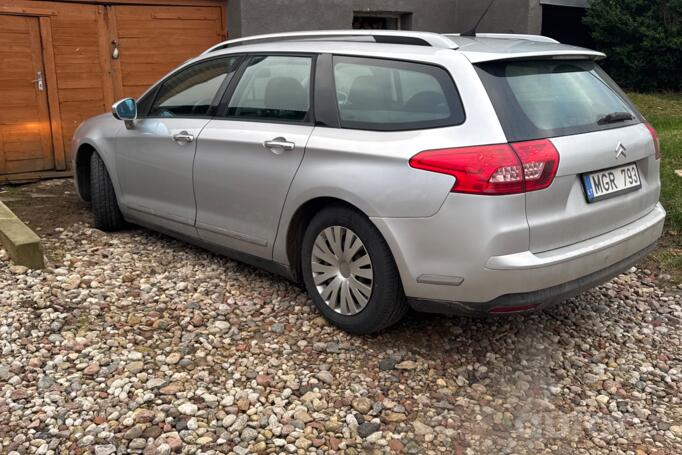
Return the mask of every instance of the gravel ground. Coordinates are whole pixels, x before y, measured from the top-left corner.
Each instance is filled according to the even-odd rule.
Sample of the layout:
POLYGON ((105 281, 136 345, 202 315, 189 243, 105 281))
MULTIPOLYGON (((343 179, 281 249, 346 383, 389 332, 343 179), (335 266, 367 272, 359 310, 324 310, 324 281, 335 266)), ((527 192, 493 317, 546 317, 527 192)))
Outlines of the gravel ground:
POLYGON ((607 284, 542 314, 481 320, 412 315, 395 328, 374 337, 351 337, 329 325, 312 309, 304 292, 285 280, 145 230, 131 230, 109 236, 80 223, 45 235, 52 268, 36 272, 12 265, 0 249, 0 453, 207 453, 411 453, 416 454, 581 453, 682 454, 682 289, 661 288, 648 272, 634 269, 607 284))

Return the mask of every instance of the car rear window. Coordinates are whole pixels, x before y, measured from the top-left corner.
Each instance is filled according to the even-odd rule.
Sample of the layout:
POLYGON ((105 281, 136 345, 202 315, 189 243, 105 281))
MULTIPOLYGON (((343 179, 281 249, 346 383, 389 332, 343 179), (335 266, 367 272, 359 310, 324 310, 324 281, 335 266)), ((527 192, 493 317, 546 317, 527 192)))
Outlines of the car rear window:
POLYGON ((640 122, 641 117, 625 95, 597 64, 591 61, 577 60, 525 60, 488 62, 477 66, 477 71, 486 88, 509 141, 520 141, 569 135, 620 127, 640 122), (630 114, 633 119, 627 119, 630 114))
POLYGON ((334 61, 334 77, 337 101, 341 126, 345 128, 391 131, 439 127, 461 124, 464 120, 464 113, 459 95, 449 74, 442 68, 430 65, 391 60, 335 56, 334 61))

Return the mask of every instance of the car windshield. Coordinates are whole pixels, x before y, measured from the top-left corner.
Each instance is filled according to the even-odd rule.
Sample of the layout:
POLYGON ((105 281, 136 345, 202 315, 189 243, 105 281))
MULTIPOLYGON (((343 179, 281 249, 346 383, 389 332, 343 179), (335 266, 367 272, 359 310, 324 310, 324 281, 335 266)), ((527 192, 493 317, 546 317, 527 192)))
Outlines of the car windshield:
POLYGON ((627 125, 639 121, 636 111, 615 84, 593 61, 540 60, 536 61, 519 61, 497 62, 478 65, 478 70, 510 140, 524 140, 582 133, 627 125))

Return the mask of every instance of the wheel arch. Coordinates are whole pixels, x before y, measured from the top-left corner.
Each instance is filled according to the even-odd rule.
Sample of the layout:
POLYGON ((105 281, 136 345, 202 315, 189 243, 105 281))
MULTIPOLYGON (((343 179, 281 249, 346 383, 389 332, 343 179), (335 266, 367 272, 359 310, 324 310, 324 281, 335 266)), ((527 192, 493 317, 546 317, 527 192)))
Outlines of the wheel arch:
POLYGON ((286 236, 286 257, 292 274, 296 282, 302 283, 300 256, 303 237, 306 229, 311 220, 317 213, 323 209, 334 206, 338 206, 348 208, 364 216, 377 230, 386 243, 389 253, 397 265, 396 255, 392 244, 386 236, 386 233, 375 224, 367 213, 359 207, 352 203, 340 198, 332 196, 319 196, 308 200, 299 206, 290 219, 287 229, 286 236))
POLYGON ((91 172, 90 161, 93 154, 98 153, 95 147, 89 143, 83 143, 77 149, 74 162, 76 181, 76 188, 80 196, 84 201, 89 202, 91 201, 91 189, 90 185, 91 177, 91 172))
POLYGON ((328 196, 320 196, 309 200, 302 204, 294 213, 289 223, 286 236, 286 253, 289 264, 296 281, 301 282, 302 275, 301 274, 300 252, 303 238, 306 228, 314 216, 323 209, 333 206, 342 206, 348 208, 366 216, 368 215, 356 206, 340 198, 328 196))

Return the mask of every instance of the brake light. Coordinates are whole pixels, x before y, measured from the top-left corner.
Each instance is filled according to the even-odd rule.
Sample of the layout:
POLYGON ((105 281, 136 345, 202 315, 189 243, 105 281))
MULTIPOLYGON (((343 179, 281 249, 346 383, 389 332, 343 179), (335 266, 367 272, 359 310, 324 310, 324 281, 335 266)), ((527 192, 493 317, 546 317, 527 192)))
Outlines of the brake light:
POLYGON ((649 131, 651 135, 654 142, 655 150, 655 157, 658 161, 661 158, 660 141, 656 131, 650 123, 645 123, 645 125, 649 131))
POLYGON ((559 160, 559 154, 551 142, 546 139, 523 142, 512 143, 511 146, 523 164, 524 170, 525 192, 540 190, 546 188, 552 183, 557 171, 559 160))
POLYGON ((548 139, 534 141, 424 151, 414 156, 410 161, 410 167, 454 176, 457 180, 450 191, 473 194, 494 195, 513 194, 543 189, 548 187, 555 177, 559 161, 559 155, 552 143, 548 139))

